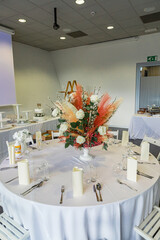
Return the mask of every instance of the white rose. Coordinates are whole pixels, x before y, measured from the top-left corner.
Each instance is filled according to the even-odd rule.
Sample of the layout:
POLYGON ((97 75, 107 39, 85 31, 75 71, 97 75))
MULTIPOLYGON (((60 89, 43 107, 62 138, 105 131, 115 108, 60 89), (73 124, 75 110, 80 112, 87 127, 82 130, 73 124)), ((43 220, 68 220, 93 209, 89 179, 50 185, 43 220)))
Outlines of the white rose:
POLYGON ((94 103, 98 102, 99 98, 98 99, 98 95, 91 95, 90 99, 92 103, 94 103))
POLYGON ((60 109, 56 108, 52 111, 52 116, 55 117, 57 117, 58 113, 59 115, 59 110, 60 109))
POLYGON ((98 131, 100 135, 105 135, 106 133, 106 127, 104 126, 99 126, 98 131))
POLYGON ((85 115, 83 110, 81 108, 80 110, 76 112, 76 115, 77 119, 83 119, 85 115))
POLYGON ((79 136, 76 138, 76 142, 80 144, 83 144, 85 142, 85 138, 81 136, 79 136))
POLYGON ((84 95, 84 100, 87 100, 88 98, 87 94, 84 95))
POLYGON ((65 122, 61 124, 60 127, 59 131, 63 133, 64 132, 68 129, 68 125, 67 122, 65 122))

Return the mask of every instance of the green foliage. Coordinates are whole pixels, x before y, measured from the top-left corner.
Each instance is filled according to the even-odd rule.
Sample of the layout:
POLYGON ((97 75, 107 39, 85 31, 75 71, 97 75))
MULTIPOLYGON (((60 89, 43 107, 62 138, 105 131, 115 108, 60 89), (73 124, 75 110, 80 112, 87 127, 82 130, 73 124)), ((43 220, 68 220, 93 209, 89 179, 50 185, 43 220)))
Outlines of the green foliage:
POLYGON ((66 139, 65 148, 67 148, 71 145, 72 146, 74 146, 74 143, 75 137, 74 137, 70 135, 69 138, 66 139))
POLYGON ((57 127, 58 130, 60 128, 60 124, 58 124, 57 127))
POLYGON ((108 144, 104 142, 103 144, 103 148, 107 151, 108 147, 108 144))
POLYGON ((61 123, 66 122, 66 120, 65 119, 61 119, 61 118, 57 120, 61 123))
POLYGON ((68 148, 70 144, 71 143, 66 142, 65 144, 65 148, 68 148))
POLYGON ((66 137, 69 136, 69 132, 67 131, 62 134, 66 137))

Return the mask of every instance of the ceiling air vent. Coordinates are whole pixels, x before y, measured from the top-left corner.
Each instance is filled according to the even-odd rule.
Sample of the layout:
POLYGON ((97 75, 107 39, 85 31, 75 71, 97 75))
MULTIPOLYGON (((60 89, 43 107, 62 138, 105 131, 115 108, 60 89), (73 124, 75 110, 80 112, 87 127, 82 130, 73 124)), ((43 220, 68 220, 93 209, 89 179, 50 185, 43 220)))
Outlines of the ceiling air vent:
POLYGON ((141 19, 143 23, 149 23, 157 21, 160 21, 160 12, 156 12, 156 13, 149 14, 142 16, 140 16, 141 19))
POLYGON ((79 38, 85 36, 87 36, 87 34, 81 31, 77 31, 69 33, 66 34, 74 38, 79 38))

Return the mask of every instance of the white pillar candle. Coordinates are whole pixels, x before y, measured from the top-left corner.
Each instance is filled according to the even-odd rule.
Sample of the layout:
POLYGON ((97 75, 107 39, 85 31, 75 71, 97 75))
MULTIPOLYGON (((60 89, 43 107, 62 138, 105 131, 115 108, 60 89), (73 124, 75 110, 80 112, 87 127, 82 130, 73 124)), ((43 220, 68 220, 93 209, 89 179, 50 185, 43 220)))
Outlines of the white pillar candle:
POLYGON ((19 184, 22 185, 26 185, 30 184, 30 180, 29 165, 28 160, 24 159, 26 160, 22 160, 18 162, 18 170, 19 184))
POLYGON ((129 135, 128 131, 123 131, 122 134, 122 146, 127 146, 127 145, 129 141, 129 135))
POLYGON ((149 154, 150 144, 147 142, 142 142, 141 145, 141 155, 140 160, 143 161, 149 161, 149 154))
POLYGON ((135 158, 131 157, 130 156, 127 160, 127 178, 128 180, 136 182, 137 180, 137 160, 135 158))
POLYGON ((15 164, 15 149, 14 145, 12 145, 8 146, 9 162, 10 165, 15 164))
POLYGON ((37 131, 39 132, 36 132, 36 142, 37 148, 40 148, 41 147, 42 137, 41 131, 37 131))
POLYGON ((73 193, 73 197, 78 197, 83 195, 83 170, 82 168, 74 167, 73 170, 72 175, 72 179, 73 193))

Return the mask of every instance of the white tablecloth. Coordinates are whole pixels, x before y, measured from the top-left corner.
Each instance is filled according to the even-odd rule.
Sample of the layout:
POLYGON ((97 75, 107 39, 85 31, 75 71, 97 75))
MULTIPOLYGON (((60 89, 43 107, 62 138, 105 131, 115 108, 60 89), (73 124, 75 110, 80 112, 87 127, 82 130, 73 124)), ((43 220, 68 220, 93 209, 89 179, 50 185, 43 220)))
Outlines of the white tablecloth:
POLYGON ((40 131, 44 132, 48 130, 56 130, 57 128, 58 121, 57 119, 59 118, 51 118, 47 120, 42 122, 28 124, 21 126, 20 125, 7 130, 0 130, 0 159, 6 157, 7 151, 8 153, 6 142, 7 141, 11 142, 14 141, 12 135, 16 132, 24 129, 28 129, 29 130, 31 134, 35 134, 36 131, 40 131))
POLYGON ((133 139, 143 139, 145 134, 146 135, 149 137, 155 138, 156 139, 160 139, 160 117, 152 116, 153 117, 141 116, 133 116, 130 123, 129 130, 130 138, 133 139))
MULTIPOLYGON (((8 214, 30 231, 31 240, 98 240, 102 239, 113 240, 129 240, 142 239, 134 232, 133 227, 141 222, 143 218, 147 216, 151 211, 154 204, 158 202, 158 189, 159 165, 154 157, 150 155, 150 161, 155 161, 157 165, 152 165, 142 164, 138 166, 140 170, 155 177, 152 180, 138 175, 138 183, 129 182, 125 179, 126 173, 124 170, 119 177, 138 190, 137 193, 124 185, 118 184, 112 169, 114 164, 118 162, 121 158, 126 149, 118 145, 110 146, 107 152, 101 150, 101 146, 92 149, 92 153, 95 157, 95 161, 97 168, 97 181, 102 183, 102 190, 103 202, 97 202, 93 188, 93 184, 88 184, 84 181, 84 196, 77 198, 73 198, 72 193, 72 181, 71 174, 73 166, 80 166, 72 156, 79 157, 80 151, 73 148, 64 149, 64 145, 54 140, 48 145, 45 144, 41 151, 33 150, 30 154, 30 169, 33 173, 34 166, 42 161, 47 160, 49 164, 50 174, 50 180, 44 183, 41 188, 36 189, 24 197, 19 195, 35 183, 34 182, 29 186, 22 186, 18 185, 18 180, 15 180, 8 184, 3 183, 17 175, 17 169, 13 169, 0 172, 0 188, 2 204, 6 213, 8 214), (65 185, 65 189, 63 205, 59 205, 61 185, 65 185)), ((89 177, 85 167, 84 166, 84 179, 89 177)), ((6 166, 8 160, 4 160, 1 166, 6 166)))

